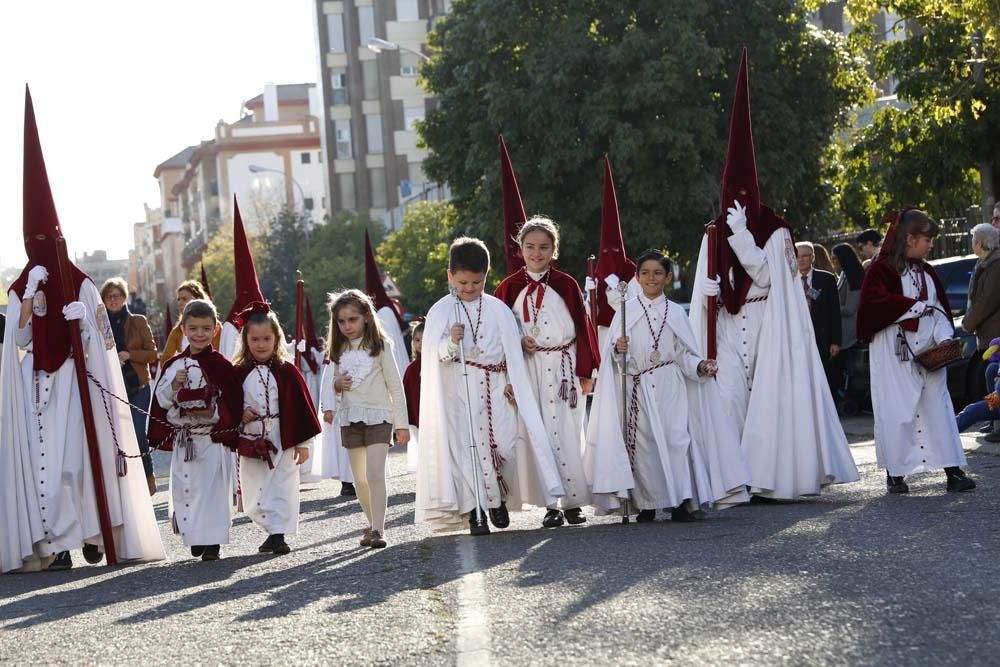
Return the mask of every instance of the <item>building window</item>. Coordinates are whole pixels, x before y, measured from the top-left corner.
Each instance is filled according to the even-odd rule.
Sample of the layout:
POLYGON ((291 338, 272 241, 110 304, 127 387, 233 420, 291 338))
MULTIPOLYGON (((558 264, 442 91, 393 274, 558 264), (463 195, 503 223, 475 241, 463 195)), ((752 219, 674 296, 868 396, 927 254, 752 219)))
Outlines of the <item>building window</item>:
POLYGON ((404 108, 404 129, 407 131, 415 131, 415 122, 424 120, 425 108, 404 108))
POLYGON ((362 75, 364 91, 364 99, 369 100, 374 100, 379 99, 379 75, 378 64, 376 60, 367 60, 361 62, 362 68, 362 75))
POLYGON ((362 6, 357 8, 359 25, 359 42, 361 47, 366 47, 370 40, 375 37, 375 26, 374 7, 370 6, 362 6))
POLYGON ((314 206, 314 199, 311 197, 306 197, 303 201, 303 205, 304 209, 309 211, 313 210, 314 206))
POLYGON ((337 183, 340 195, 341 209, 356 209, 356 196, 353 173, 342 173, 338 175, 337 183))
POLYGON ((396 10, 396 17, 397 21, 414 21, 419 20, 418 0, 395 0, 396 10))
POLYGON ((353 156, 351 137, 351 124, 350 120, 335 120, 335 127, 336 155, 338 159, 352 158, 353 156))
POLYGON ((370 154, 381 154, 384 152, 382 131, 382 118, 380 114, 370 114, 365 116, 367 142, 367 152, 370 154))
POLYGON ((349 104, 349 99, 347 85, 346 71, 342 69, 331 70, 331 86, 333 94, 333 105, 344 105, 349 104))
POLYGON ((404 77, 416 77, 418 74, 418 70, 420 62, 420 58, 416 55, 404 52, 400 52, 400 75, 404 77))
POLYGON ((369 170, 371 194, 371 208, 387 208, 386 184, 385 168, 373 168, 369 170))
POLYGON ((327 17, 327 23, 329 46, 330 52, 343 53, 345 50, 343 14, 329 14, 327 17))
POLYGON ((305 152, 301 153, 301 163, 304 164, 310 164, 311 162, 311 154, 308 152, 305 152))

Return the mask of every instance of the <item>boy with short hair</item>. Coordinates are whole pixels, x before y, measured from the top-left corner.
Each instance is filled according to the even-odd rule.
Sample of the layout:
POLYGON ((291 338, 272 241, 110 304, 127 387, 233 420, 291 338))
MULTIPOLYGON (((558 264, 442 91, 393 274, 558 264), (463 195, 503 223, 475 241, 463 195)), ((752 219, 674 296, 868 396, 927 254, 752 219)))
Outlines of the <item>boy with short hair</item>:
POLYGON ((483 293, 490 264, 488 250, 480 239, 461 237, 450 246, 448 276, 453 294, 440 299, 428 312, 425 329, 426 359, 422 366, 421 445, 417 477, 416 520, 431 524, 436 530, 455 530, 467 520, 473 536, 490 533, 480 510, 488 509, 491 522, 500 529, 509 525, 508 505, 516 511, 525 503, 538 506, 552 506, 564 493, 559 471, 532 391, 521 347, 521 336, 511 310, 500 300, 483 293))

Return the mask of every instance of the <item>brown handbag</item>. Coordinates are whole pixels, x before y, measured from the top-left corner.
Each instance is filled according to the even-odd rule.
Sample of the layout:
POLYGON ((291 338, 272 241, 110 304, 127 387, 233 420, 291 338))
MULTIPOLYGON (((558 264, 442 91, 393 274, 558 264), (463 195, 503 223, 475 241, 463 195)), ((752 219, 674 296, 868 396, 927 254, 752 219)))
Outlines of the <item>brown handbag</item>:
MULTIPOLYGON (((900 327, 899 335, 913 359, 926 370, 932 372, 945 367, 956 361, 963 359, 962 344, 958 338, 952 338, 931 346, 917 354, 913 353, 907 341, 902 327, 900 327)), ((932 306, 928 307, 947 317, 942 309, 932 306)))

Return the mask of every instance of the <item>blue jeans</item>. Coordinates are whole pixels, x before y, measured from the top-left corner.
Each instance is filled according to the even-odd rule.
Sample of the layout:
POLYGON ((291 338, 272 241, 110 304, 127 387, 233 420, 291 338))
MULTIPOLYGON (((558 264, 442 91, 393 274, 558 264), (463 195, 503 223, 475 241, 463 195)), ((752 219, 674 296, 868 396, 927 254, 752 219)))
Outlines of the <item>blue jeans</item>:
MULTIPOLYGON (((153 473, 153 467, 149 450, 146 429, 146 415, 132 406, 131 410, 133 425, 140 452, 142 453, 142 461, 145 473, 147 477, 153 473)), ((128 395, 129 403, 148 411, 151 403, 151 388, 148 384, 137 391, 128 395)))
POLYGON ((998 371, 1000 371, 1000 363, 996 362, 989 362, 985 371, 985 376, 986 386, 988 389, 994 387, 997 379, 998 371))
POLYGON ((983 421, 1000 419, 1000 411, 993 412, 989 408, 987 401, 981 400, 965 407, 956 417, 959 432, 962 432, 969 428, 976 423, 983 421))

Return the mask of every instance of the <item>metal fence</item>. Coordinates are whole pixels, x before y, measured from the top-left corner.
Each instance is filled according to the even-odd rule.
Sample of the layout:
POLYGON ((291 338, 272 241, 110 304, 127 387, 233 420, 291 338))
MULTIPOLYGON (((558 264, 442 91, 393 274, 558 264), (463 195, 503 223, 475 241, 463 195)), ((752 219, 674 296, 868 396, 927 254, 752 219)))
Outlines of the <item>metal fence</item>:
MULTIPOLYGON (((972 254, 971 241, 971 230, 974 225, 968 217, 951 217, 938 219, 940 231, 934 242, 931 258, 935 259, 972 254)), ((840 243, 847 243, 856 247, 856 239, 859 231, 835 233, 822 237, 816 241, 824 245, 828 250, 840 243)))

